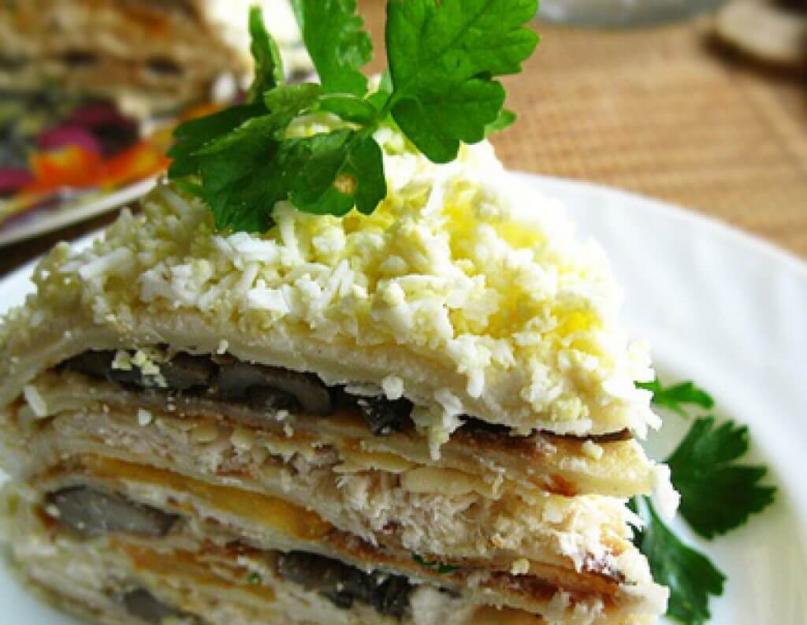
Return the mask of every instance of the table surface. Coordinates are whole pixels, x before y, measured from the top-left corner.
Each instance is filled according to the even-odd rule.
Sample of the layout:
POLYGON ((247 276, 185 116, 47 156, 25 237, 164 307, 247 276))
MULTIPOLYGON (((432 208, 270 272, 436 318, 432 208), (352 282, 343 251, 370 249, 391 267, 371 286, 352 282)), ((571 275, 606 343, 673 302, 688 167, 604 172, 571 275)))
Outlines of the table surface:
MULTIPOLYGON (((667 200, 729 222, 807 258, 807 77, 753 65, 718 47, 710 36, 708 17, 677 24, 631 30, 595 30, 566 28, 537 22, 543 41, 520 75, 506 78, 508 106, 519 114, 518 124, 493 138, 499 154, 508 167, 531 172, 582 179, 615 186, 667 200)), ((42 253, 59 240, 70 239, 108 223, 115 215, 108 215, 48 236, 0 249, 0 275, 42 253)), ((382 47, 384 9, 382 0, 360 0, 378 52, 382 47)), ((383 62, 379 57, 369 67, 377 70, 383 62)))

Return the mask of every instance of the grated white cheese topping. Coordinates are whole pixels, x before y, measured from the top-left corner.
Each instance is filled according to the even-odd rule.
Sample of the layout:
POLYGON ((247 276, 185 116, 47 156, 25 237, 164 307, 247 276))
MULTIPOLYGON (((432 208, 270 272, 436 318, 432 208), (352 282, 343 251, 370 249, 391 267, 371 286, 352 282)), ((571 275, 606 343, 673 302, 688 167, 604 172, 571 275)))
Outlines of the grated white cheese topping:
MULTIPOLYGON (((59 245, 37 269, 38 300, 32 304, 32 317, 45 305, 61 310, 77 304, 91 310, 95 323, 123 328, 134 315, 165 316, 186 310, 202 316, 221 337, 234 331, 257 335, 280 328, 288 334, 363 348, 394 347, 460 375, 468 398, 482 398, 492 386, 524 404, 511 426, 526 432, 540 424, 560 433, 585 434, 605 419, 611 432, 627 426, 640 436, 660 422, 650 409, 648 393, 636 389, 633 383, 654 378, 645 344, 629 342, 618 318, 621 298, 603 253, 593 242, 577 240, 573 226, 557 203, 524 188, 507 176, 488 143, 462 147, 458 161, 442 166, 429 162, 392 128, 382 127, 375 134, 383 149, 389 195, 369 217, 353 212, 342 218, 302 213, 285 201, 274 206, 275 228, 263 235, 215 232, 210 211, 198 200, 186 198, 169 185, 161 185, 143 201, 143 216, 123 215, 92 248, 77 253, 59 245)), ((428 431, 433 453, 459 425, 466 410, 456 388, 436 391, 433 406, 416 408, 414 420, 428 431)), ((302 136, 335 127, 332 117, 312 116, 295 121, 289 133, 302 136)), ((145 352, 131 355, 132 362, 159 382, 159 364, 145 352)), ((390 372, 380 389, 390 398, 402 396, 405 382, 390 372)), ((121 356, 116 366, 126 366, 126 356, 121 356)))

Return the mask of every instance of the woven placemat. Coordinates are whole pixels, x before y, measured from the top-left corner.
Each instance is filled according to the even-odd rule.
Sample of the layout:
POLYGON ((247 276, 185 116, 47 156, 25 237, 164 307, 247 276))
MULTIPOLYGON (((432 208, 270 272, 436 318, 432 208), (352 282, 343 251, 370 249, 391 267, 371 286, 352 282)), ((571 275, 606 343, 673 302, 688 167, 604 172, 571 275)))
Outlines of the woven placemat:
POLYGON ((495 139, 501 158, 513 168, 605 183, 669 200, 723 219, 807 256, 807 113, 804 81, 750 67, 713 48, 701 23, 628 31, 583 31, 538 25, 544 40, 521 77, 509 81, 510 105, 521 114, 520 125, 495 139))

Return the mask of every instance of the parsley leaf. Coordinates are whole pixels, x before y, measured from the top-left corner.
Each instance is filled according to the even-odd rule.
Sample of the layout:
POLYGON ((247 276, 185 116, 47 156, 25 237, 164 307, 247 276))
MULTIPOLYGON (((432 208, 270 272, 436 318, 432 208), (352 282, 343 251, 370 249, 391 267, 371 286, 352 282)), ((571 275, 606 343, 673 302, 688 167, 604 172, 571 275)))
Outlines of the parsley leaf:
POLYGON ((630 501, 630 507, 644 521, 644 527, 636 533, 634 541, 639 549, 648 559, 655 581, 670 588, 670 596, 667 614, 689 625, 703 625, 710 617, 709 604, 710 596, 722 595, 726 577, 706 556, 681 542, 661 520, 649 500, 644 497, 637 497, 630 501))
POLYGON ((248 120, 232 134, 223 137, 193 156, 199 162, 198 175, 200 179, 201 196, 212 210, 216 225, 220 230, 229 228, 251 232, 265 231, 272 225, 271 212, 275 201, 281 198, 279 193, 270 193, 271 186, 267 183, 275 174, 273 155, 277 153, 280 144, 271 137, 274 127, 266 115, 248 120))
POLYGON ((264 92, 274 87, 284 83, 284 76, 283 65, 277 45, 266 29, 261 9, 256 6, 250 8, 249 19, 249 30, 251 38, 251 52, 255 62, 255 76, 249 91, 249 101, 253 102, 259 99, 264 92))
POLYGON ((475 143, 484 139, 486 127, 496 121, 505 99, 504 87, 492 77, 520 72, 523 61, 532 53, 538 41, 538 35, 522 25, 534 17, 537 10, 537 0, 444 0, 438 4, 433 0, 389 0, 386 33, 386 41, 393 92, 386 106, 401 129, 428 158, 440 164, 456 158, 460 142, 475 143))
POLYGON ((506 109, 502 109, 499 114, 496 120, 486 126, 485 132, 486 136, 505 129, 514 123, 518 116, 513 112, 506 109))
POLYGON ((297 172, 290 185, 290 201, 302 211, 318 214, 344 215, 355 205, 360 212, 371 213, 386 194, 386 182, 384 177, 381 149, 370 136, 353 130, 343 129, 289 142, 287 152, 282 157, 284 166, 297 172))
POLYGON ((370 101, 348 94, 326 94, 321 97, 319 104, 320 108, 335 114, 347 121, 365 125, 369 125, 373 123, 377 117, 378 111, 370 101))
POLYGON ((714 399, 705 391, 695 385, 692 381, 688 381, 665 387, 657 378, 650 383, 637 383, 636 387, 651 391, 653 395, 652 403, 673 411, 683 416, 687 415, 684 404, 694 405, 710 410, 714 405, 714 399))
POLYGON ((749 433, 747 428, 728 421, 716 427, 715 417, 709 416, 697 420, 683 440, 667 461, 671 471, 673 485, 681 494, 680 512, 698 534, 710 539, 745 523, 750 515, 761 511, 773 502, 777 489, 757 484, 768 472, 765 467, 731 464, 747 452, 749 447, 749 433))
POLYGON ((181 124, 174 130, 175 143, 166 154, 173 159, 168 171, 169 177, 175 179, 194 174, 198 171, 200 162, 196 152, 215 139, 233 130, 248 120, 264 112, 264 107, 253 105, 237 105, 202 118, 192 119, 181 124))
POLYGON ((415 562, 426 568, 432 569, 441 575, 448 574, 459 570, 459 567, 442 563, 438 561, 429 561, 417 554, 412 554, 412 557, 415 562))
MULTIPOLYGON (((172 149, 179 159, 174 162, 172 175, 195 174, 200 182, 200 194, 212 210, 217 228, 250 231, 264 231, 272 225, 271 212, 275 203, 288 197, 289 186, 276 159, 282 152, 282 134, 289 122, 296 116, 313 105, 319 92, 318 85, 283 85, 268 92, 264 100, 264 115, 252 116, 230 131, 216 133, 240 119, 240 115, 222 118, 221 123, 210 123, 208 118, 197 120, 198 126, 181 126, 177 131, 178 144, 172 149)), ((253 105, 248 112, 254 112, 257 105, 253 105)))
POLYGON ((297 116, 314 108, 318 103, 321 90, 319 85, 311 83, 305 83, 294 85, 285 85, 264 93, 263 101, 267 111, 274 115, 274 120, 278 130, 278 134, 282 133, 291 121, 297 116))
POLYGON ((367 91, 367 78, 358 70, 372 58, 372 43, 369 35, 363 28, 363 20, 356 13, 356 0, 293 0, 293 7, 302 32, 304 42, 313 61, 325 91, 333 93, 347 93, 359 96, 365 95, 367 91))

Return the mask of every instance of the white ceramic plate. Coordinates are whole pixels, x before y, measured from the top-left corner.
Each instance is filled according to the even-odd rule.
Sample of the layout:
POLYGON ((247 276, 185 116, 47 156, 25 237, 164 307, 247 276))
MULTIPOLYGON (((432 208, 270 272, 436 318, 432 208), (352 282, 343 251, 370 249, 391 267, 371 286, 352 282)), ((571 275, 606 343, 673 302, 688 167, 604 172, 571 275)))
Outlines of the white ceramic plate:
MULTIPOLYGON (((709 554, 729 577, 724 597, 713 601, 713 625, 805 625, 807 603, 807 482, 803 476, 807 429, 807 265, 775 248, 717 223, 647 198, 582 183, 525 175, 522 179, 564 202, 584 233, 596 236, 607 250, 626 293, 626 316, 634 334, 648 338, 654 346, 654 358, 663 380, 692 378, 716 396, 718 414, 749 425, 755 446, 751 459, 769 465, 772 480, 779 488, 776 505, 741 529, 711 543, 694 539, 682 524, 675 525, 685 538, 709 554)), ((66 625, 76 623, 40 604, 19 587, 7 571, 0 569, 0 623, 7 625, 66 625)), ((30 288, 28 267, 0 283, 0 309, 20 301, 30 288)), ((670 448, 689 425, 677 416, 669 416, 662 434, 651 442, 655 448, 670 448)))
MULTIPOLYGON (((96 198, 88 201, 80 200, 72 204, 67 204, 51 211, 43 211, 26 219, 15 220, 0 227, 0 247, 45 234, 92 218, 102 214, 132 203, 153 188, 157 181, 157 177, 150 177, 127 186, 110 194, 103 194, 96 198)), ((4 301, 0 298, 0 307, 4 301)))

